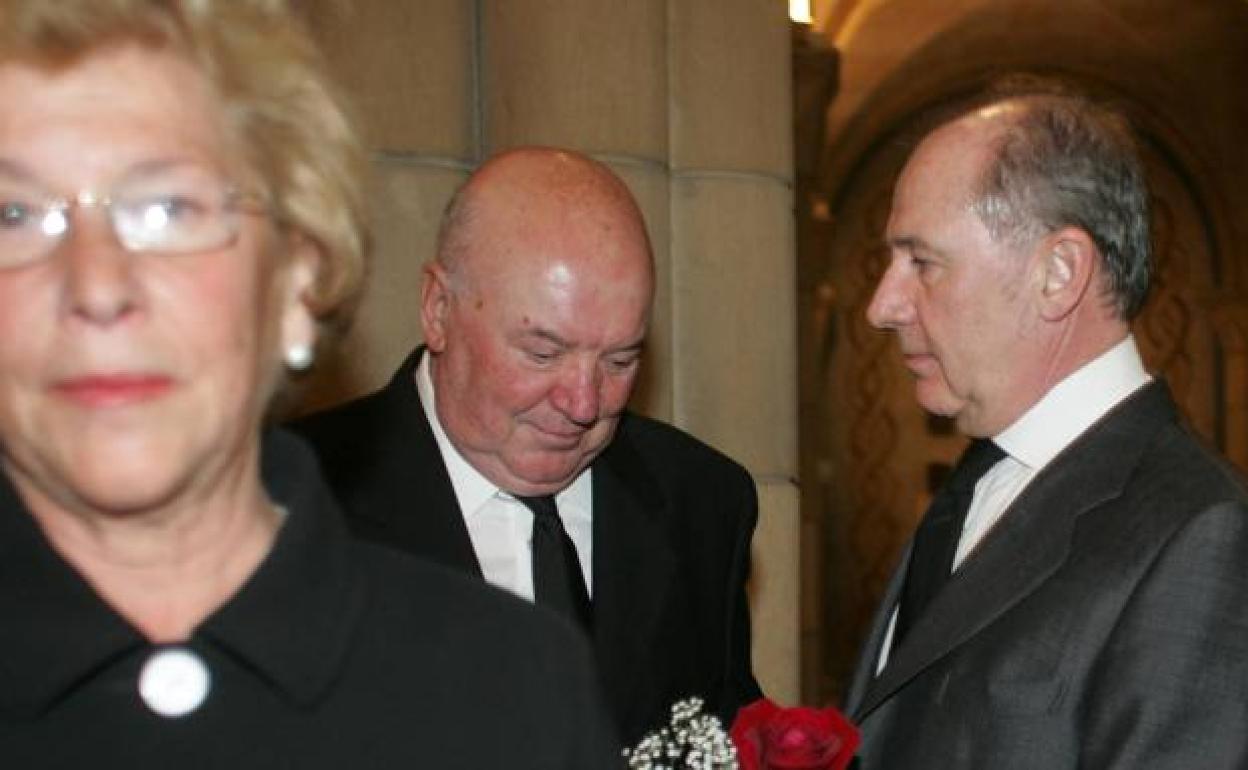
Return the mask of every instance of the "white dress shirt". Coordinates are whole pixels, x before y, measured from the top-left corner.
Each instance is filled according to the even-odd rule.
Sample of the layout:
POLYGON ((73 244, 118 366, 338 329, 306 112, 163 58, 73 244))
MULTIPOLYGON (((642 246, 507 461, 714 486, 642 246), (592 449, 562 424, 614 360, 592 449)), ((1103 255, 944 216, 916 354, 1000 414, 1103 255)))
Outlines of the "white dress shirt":
POLYGON ((1152 379, 1144 368, 1133 338, 1129 336, 1115 346, 1062 380, 1008 428, 992 438, 1007 455, 987 472, 977 483, 960 538, 952 569, 956 571, 1032 479, 1062 451, 1120 402, 1152 379))
MULTIPOLYGON (((531 538, 533 514, 527 507, 479 473, 451 443, 439 421, 436 410, 436 396, 430 373, 430 357, 426 352, 417 368, 415 378, 419 396, 448 472, 478 560, 487 581, 529 600, 534 600, 532 573, 531 538)), ((576 548, 587 589, 592 597, 592 470, 588 468, 555 497, 559 515, 576 548)))
MULTIPOLYGON (((1022 416, 992 439, 1007 455, 977 481, 960 537, 952 568, 955 572, 974 551, 1028 484, 1063 450, 1116 405, 1152 379, 1145 369, 1132 336, 1128 335, 1124 340, 1068 376, 1052 388, 1022 416)), ((876 670, 878 675, 887 663, 896 617, 895 609, 876 670)))

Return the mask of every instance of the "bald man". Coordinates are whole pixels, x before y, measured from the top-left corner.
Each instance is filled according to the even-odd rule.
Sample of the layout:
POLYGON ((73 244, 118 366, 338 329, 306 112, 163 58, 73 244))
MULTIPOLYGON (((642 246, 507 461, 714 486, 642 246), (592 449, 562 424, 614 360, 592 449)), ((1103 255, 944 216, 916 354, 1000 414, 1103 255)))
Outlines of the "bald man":
POLYGON ((494 157, 480 167, 450 201, 441 226, 435 259, 425 267, 421 313, 424 341, 382 391, 299 423, 296 427, 314 443, 357 533, 477 576, 563 614, 590 634, 607 699, 626 743, 667 722, 673 701, 696 694, 726 721, 760 692, 751 672, 746 583, 749 547, 757 516, 754 483, 741 466, 681 431, 625 410, 639 367, 654 291, 654 264, 642 216, 625 185, 604 165, 576 153, 546 148, 520 148, 494 157))

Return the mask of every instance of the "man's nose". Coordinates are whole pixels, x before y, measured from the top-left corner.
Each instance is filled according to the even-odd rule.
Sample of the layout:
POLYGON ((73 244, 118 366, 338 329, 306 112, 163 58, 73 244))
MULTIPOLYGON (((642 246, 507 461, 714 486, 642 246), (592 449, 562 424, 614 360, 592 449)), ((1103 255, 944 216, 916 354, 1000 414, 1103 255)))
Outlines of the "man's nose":
POLYGON ((896 262, 892 262, 881 278, 867 308, 866 315, 868 322, 878 329, 892 329, 911 323, 914 318, 913 298, 911 292, 910 279, 903 275, 896 262))
POLYGON ((597 420, 601 403, 600 388, 602 380, 597 364, 578 362, 568 368, 552 395, 554 406, 571 421, 582 426, 588 426, 597 420))

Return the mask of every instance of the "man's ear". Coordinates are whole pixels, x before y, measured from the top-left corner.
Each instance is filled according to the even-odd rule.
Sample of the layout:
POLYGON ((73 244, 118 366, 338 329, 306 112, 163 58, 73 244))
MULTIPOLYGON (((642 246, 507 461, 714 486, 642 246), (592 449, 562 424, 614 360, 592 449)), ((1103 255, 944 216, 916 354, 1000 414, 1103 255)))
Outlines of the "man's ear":
POLYGON ((1086 295, 1098 268, 1099 253, 1089 235, 1080 228, 1066 227, 1041 240, 1039 260, 1041 281, 1040 290, 1041 314, 1045 320, 1054 321, 1063 319, 1076 309, 1086 295))
POLYGON ((435 260, 426 264, 423 269, 423 280, 421 294, 421 319, 424 342, 428 349, 435 353, 440 353, 445 349, 447 317, 452 299, 451 277, 445 267, 435 260))

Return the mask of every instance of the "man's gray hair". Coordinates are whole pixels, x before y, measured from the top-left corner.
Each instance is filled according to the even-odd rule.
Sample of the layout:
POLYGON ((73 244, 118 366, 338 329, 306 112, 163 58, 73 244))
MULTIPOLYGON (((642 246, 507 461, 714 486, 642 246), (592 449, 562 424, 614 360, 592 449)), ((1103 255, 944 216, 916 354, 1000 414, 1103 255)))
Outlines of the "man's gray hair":
POLYGON ((1129 320, 1138 313, 1147 295, 1152 265, 1148 191, 1134 136, 1126 120, 1118 113, 1060 85, 1032 78, 1007 81, 990 92, 986 104, 1016 103, 1021 109, 1007 123, 983 172, 973 207, 993 238, 1021 245, 1064 227, 1079 227, 1091 237, 1101 254, 1106 270, 1106 291, 1112 296, 1119 315, 1129 320))

